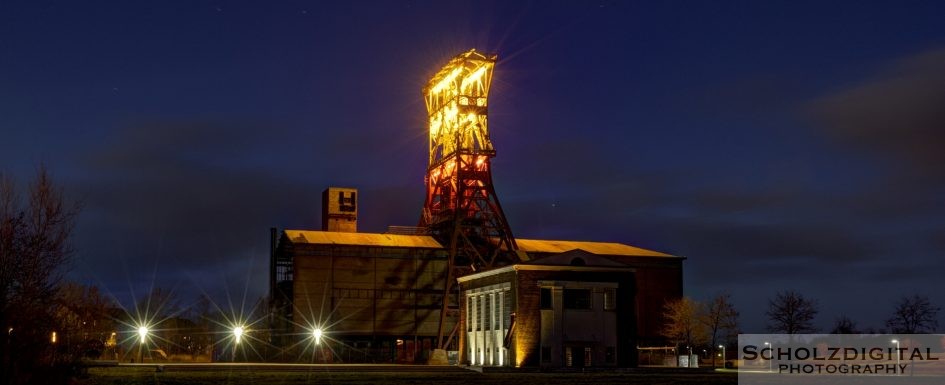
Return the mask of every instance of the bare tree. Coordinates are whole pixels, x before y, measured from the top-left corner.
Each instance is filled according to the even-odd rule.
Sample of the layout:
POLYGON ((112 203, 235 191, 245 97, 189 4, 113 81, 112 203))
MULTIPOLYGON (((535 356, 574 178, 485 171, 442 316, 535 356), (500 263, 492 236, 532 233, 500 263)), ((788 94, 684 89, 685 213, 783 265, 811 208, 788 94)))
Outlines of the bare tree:
POLYGON ((916 294, 910 297, 906 296, 901 298, 896 306, 892 317, 887 320, 886 325, 893 333, 912 334, 928 332, 934 332, 938 325, 937 316, 940 308, 932 304, 927 296, 916 294))
POLYGON ((860 333, 857 326, 856 322, 847 316, 842 314, 837 318, 835 319, 834 326, 830 333, 835 334, 856 334, 860 333))
POLYGON ((72 282, 67 282, 60 286, 57 296, 56 316, 60 324, 58 350, 63 353, 76 357, 99 358, 104 352, 114 338, 111 334, 116 329, 116 325, 111 315, 111 310, 116 308, 114 302, 102 294, 95 285, 83 285, 72 282))
POLYGON ((69 242, 78 207, 67 204, 61 189, 54 185, 45 167, 40 167, 34 180, 27 190, 27 198, 25 202, 21 199, 13 179, 0 175, 0 325, 3 329, 0 335, 0 383, 42 382, 52 371, 39 369, 53 364, 54 355, 50 342, 51 333, 58 327, 54 314, 56 293, 63 273, 63 268, 73 254, 69 242))
POLYGON ((819 311, 815 301, 805 298, 802 294, 789 290, 777 294, 773 300, 769 300, 769 308, 766 313, 769 321, 768 327, 769 331, 790 334, 798 334, 815 332, 816 328, 813 325, 813 320, 819 311))
MULTIPOLYGON (((733 306, 730 294, 720 294, 711 300, 707 307, 702 320, 708 330, 712 351, 717 351, 717 343, 720 337, 721 337, 726 345, 732 337, 738 333, 738 321, 739 313, 733 306), (720 332, 725 334, 720 336, 720 332)), ((715 366, 715 360, 716 354, 713 354, 713 366, 715 366)))
POLYGON ((661 334, 679 347, 684 346, 691 348, 697 345, 703 344, 707 341, 708 337, 705 325, 702 321, 704 318, 705 307, 700 303, 695 301, 687 297, 668 302, 664 307, 664 315, 665 323, 661 334))

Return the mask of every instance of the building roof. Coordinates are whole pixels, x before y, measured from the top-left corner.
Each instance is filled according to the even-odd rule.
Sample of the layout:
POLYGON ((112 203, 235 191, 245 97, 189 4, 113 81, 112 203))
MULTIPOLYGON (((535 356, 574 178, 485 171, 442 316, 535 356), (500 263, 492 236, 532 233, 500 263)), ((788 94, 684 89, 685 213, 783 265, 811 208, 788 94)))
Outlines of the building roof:
POLYGON ((650 250, 644 249, 619 243, 603 242, 572 241, 554 240, 545 240, 523 239, 517 238, 515 241, 520 250, 530 253, 561 253, 573 250, 583 250, 590 253, 600 255, 623 256, 666 257, 675 257, 672 255, 650 250))
MULTIPOLYGON (((406 235, 382 233, 362 233, 298 230, 285 230, 286 237, 294 243, 363 246, 416 248, 440 249, 444 247, 431 236, 427 235, 406 235)), ((527 253, 543 253, 558 254, 576 250, 582 250, 591 254, 611 256, 664 257, 675 257, 672 255, 619 243, 604 242, 522 239, 518 238, 516 242, 518 249, 527 253)))
POLYGON ((409 235, 366 233, 336 232, 298 230, 285 230, 285 234, 288 239, 294 243, 315 244, 326 244, 360 246, 395 247, 441 249, 444 247, 432 237, 427 235, 409 235))

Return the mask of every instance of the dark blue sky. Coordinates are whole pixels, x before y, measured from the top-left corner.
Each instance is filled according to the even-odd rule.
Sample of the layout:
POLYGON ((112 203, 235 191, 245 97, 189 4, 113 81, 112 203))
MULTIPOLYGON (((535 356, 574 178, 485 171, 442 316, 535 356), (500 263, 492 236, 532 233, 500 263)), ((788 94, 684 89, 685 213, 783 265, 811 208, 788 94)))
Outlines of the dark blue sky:
POLYGON ((734 294, 746 332, 762 332, 767 299, 783 289, 795 289, 821 302, 818 324, 826 330, 841 312, 855 318, 862 327, 882 327, 898 297, 919 292, 945 306, 941 282, 945 267, 945 9, 943 2, 663 1, 446 2, 400 1, 329 4, 316 2, 251 3, 220 1, 138 2, 4 1, 0 7, 0 170, 25 182, 42 162, 84 207, 76 231, 72 278, 98 284, 124 299, 153 285, 177 289, 185 300, 200 290, 254 299, 265 294, 269 227, 317 228, 321 189, 333 184, 360 188, 362 231, 383 231, 388 224, 415 225, 422 205, 426 150, 425 112, 419 89, 449 57, 472 48, 499 53, 490 107, 497 190, 516 236, 622 242, 686 256, 686 294, 700 300, 724 291, 734 294))

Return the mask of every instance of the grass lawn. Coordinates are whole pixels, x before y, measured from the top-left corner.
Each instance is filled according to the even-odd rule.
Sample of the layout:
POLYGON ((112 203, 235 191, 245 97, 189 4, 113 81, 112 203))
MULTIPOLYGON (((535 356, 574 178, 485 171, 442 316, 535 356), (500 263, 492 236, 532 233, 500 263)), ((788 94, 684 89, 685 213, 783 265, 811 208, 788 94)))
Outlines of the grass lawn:
POLYGON ((115 368, 90 368, 88 378, 80 380, 79 384, 86 385, 150 384, 174 385, 179 384, 330 384, 352 385, 357 384, 408 384, 425 385, 446 384, 455 385, 478 384, 548 385, 609 384, 737 384, 736 373, 693 373, 689 374, 669 373, 648 373, 642 374, 620 373, 492 373, 481 374, 474 372, 420 373, 404 372, 350 372, 254 371, 222 369, 218 371, 179 371, 157 372, 152 368, 113 367, 115 368))

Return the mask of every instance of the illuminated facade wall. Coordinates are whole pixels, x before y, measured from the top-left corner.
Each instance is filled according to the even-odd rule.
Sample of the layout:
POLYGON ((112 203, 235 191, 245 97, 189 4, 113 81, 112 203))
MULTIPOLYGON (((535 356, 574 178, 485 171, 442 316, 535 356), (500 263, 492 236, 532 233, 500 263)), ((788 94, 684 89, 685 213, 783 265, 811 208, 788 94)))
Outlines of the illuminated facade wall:
POLYGON ((508 349, 504 344, 504 339, 508 332, 511 323, 512 303, 511 283, 506 282, 499 284, 473 289, 465 291, 463 296, 466 303, 465 311, 467 350, 471 365, 492 366, 506 366, 508 362, 508 349))
MULTIPOLYGON (((285 332, 306 336, 316 326, 325 330, 326 342, 332 344, 337 357, 333 361, 356 362, 423 362, 434 347, 439 324, 439 316, 447 265, 445 252, 440 248, 346 245, 294 242, 284 235, 278 252, 291 254, 294 275, 292 283, 292 320, 285 332)), ((457 321, 456 317, 447 317, 451 328, 457 321)))

